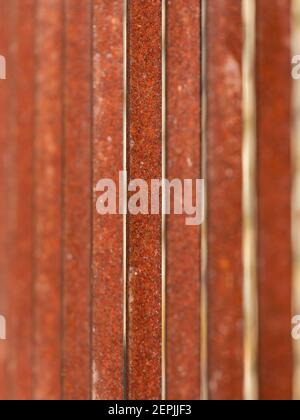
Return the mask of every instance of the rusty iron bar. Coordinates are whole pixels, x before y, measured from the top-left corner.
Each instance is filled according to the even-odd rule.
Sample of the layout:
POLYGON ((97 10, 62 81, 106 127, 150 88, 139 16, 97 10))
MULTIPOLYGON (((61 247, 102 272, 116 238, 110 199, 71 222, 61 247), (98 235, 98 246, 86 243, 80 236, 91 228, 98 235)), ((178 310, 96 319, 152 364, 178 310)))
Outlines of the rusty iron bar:
POLYGON ((62 255, 62 154, 63 132, 63 59, 63 3, 59 0, 48 2, 38 0, 36 14, 36 90, 34 164, 34 210, 33 214, 34 226, 34 360, 34 398, 38 400, 60 400, 62 395, 61 365, 62 311, 61 291, 62 255))
MULTIPOLYGON (((121 400, 124 396, 124 374, 125 366, 123 348, 123 318, 124 306, 123 285, 124 281, 123 272, 123 220, 122 215, 109 215, 102 217, 96 213, 95 204, 93 228, 93 364, 93 376, 92 381, 93 399, 114 399, 121 400)), ((94 189, 100 179, 108 178, 114 180, 119 185, 119 173, 123 168, 123 146, 122 142, 123 134, 123 39, 123 0, 95 0, 93 8, 94 22, 94 46, 93 50, 94 72, 94 90, 93 175, 93 185, 94 189)))
POLYGON ((64 400, 88 400, 91 394, 90 385, 90 345, 91 299, 90 295, 91 259, 91 244, 92 236, 91 227, 92 185, 91 148, 92 122, 92 62, 91 58, 92 50, 92 1, 65 0, 64 21, 64 125, 63 192, 64 196, 63 209, 63 332, 63 387, 62 391, 64 400))
POLYGON ((218 0, 207 3, 207 138, 208 228, 207 236, 208 245, 207 277, 208 301, 208 399, 223 399, 230 400, 243 399, 244 361, 243 330, 243 284, 242 261, 242 137, 243 131, 242 108, 242 45, 243 35, 241 3, 228 0, 218 0))
MULTIPOLYGON (((128 361, 128 399, 161 399, 162 343, 162 298, 161 275, 162 257, 161 253, 162 225, 161 215, 128 215, 128 329, 127 333, 128 361)), ((161 101, 162 93, 162 6, 160 0, 154 0, 147 2, 141 2, 137 0, 130 0, 128 6, 128 144, 128 172, 129 180, 136 179, 143 179, 150 183, 150 179, 161 179, 162 173, 162 105, 161 101)))
POLYGON ((292 84, 291 71, 291 51, 289 42, 291 33, 291 2, 288 0, 284 2, 277 0, 271 3, 261 0, 257 0, 257 68, 258 152, 257 172, 258 178, 258 272, 259 296, 259 324, 260 330, 259 341, 260 396, 262 400, 270 400, 292 399, 293 358, 291 333, 292 303, 291 289, 292 285, 291 238, 291 91, 292 84))
MULTIPOLYGON (((167 144, 167 175, 169 179, 199 179, 201 172, 200 162, 201 92, 200 94, 201 50, 201 29, 200 2, 196 0, 187 1, 181 0, 169 0, 167 10, 167 144)), ((201 272, 200 227, 185 226, 185 216, 171 215, 167 219, 167 396, 169 400, 200 399, 200 284, 201 272)))
MULTIPOLYGON (((293 118, 292 125, 292 167, 293 171, 292 200, 292 232, 293 254, 293 284, 292 288, 293 300, 293 317, 300 313, 300 248, 299 231, 300 223, 300 167, 300 88, 299 79, 293 80, 292 93, 293 118)), ((299 55, 300 20, 300 0, 292 0, 291 4, 292 20, 291 47, 293 57, 299 55)), ((300 400, 300 340, 294 340, 293 348, 294 352, 294 383, 293 396, 294 400, 300 400)))
MULTIPOLYGON (((0 113, 1 128, 0 135, 1 161, 0 183, 1 193, 0 203, 1 221, 1 234, 0 238, 1 252, 0 260, 1 268, 0 278, 1 286, 0 303, 1 315, 7 318, 10 314, 10 310, 9 303, 7 298, 9 291, 11 275, 10 264, 10 245, 12 245, 11 228, 11 217, 13 209, 11 182, 13 175, 11 153, 13 144, 11 132, 11 122, 10 113, 12 109, 12 78, 6 78, 6 80, 1 80, 0 113)), ((13 62, 12 52, 9 48, 12 33, 11 28, 11 19, 12 3, 1 1, 0 5, 1 9, 0 41, 1 53, 5 57, 6 63, 6 74, 8 74, 12 68, 13 62)), ((1 363, 0 380, 0 397, 4 400, 10 399, 12 394, 8 365, 10 348, 8 341, 0 341, 0 359, 1 363)))
POLYGON ((32 258, 33 246, 32 211, 33 203, 33 142, 34 120, 34 67, 35 63, 34 50, 34 29, 35 5, 32 0, 15 0, 10 3, 11 20, 12 25, 11 42, 16 46, 13 51, 8 84, 12 86, 11 95, 14 104, 10 117, 14 126, 10 139, 13 149, 11 149, 11 159, 14 163, 12 176, 13 184, 11 184, 9 193, 14 195, 15 209, 9 209, 13 216, 13 227, 11 248, 10 271, 8 278, 7 298, 9 303, 7 325, 9 337, 9 359, 7 363, 9 374, 9 398, 15 400, 27 400, 32 398, 33 379, 32 364, 33 344, 32 340, 33 328, 33 313, 32 284, 33 264, 32 258))

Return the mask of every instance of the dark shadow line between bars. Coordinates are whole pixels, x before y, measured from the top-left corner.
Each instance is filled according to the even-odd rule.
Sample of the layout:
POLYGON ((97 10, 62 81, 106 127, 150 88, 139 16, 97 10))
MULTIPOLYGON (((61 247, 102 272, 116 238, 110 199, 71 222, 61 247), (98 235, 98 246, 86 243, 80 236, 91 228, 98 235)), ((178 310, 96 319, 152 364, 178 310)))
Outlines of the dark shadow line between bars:
MULTIPOLYGON (((200 400, 208 400, 208 335, 207 331, 208 323, 208 303, 207 277, 208 255, 208 214, 207 210, 208 194, 207 184, 206 186, 205 191, 205 220, 201 229, 201 268, 200 307, 200 323, 201 327, 200 342, 201 353, 200 357, 201 381, 201 391, 200 400)), ((207 38, 206 34, 207 18, 207 0, 201 0, 201 111, 201 146, 201 177, 207 182, 207 73, 207 38)))

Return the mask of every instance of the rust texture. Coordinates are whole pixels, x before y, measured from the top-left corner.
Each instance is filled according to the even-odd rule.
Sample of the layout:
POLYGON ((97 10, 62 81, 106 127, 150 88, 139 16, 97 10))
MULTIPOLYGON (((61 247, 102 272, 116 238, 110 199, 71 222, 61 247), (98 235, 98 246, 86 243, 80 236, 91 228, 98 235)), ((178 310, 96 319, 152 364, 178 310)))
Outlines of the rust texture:
POLYGON ((230 0, 217 0, 207 3, 207 92, 208 96, 207 137, 208 227, 208 362, 209 399, 217 399, 234 400, 243 398, 243 305, 242 292, 243 288, 242 261, 242 167, 241 163, 242 139, 242 70, 241 65, 243 32, 242 30, 241 3, 230 0))
POLYGON ((7 297, 9 304, 7 327, 9 335, 9 358, 7 366, 9 371, 10 393, 9 398, 16 400, 27 400, 32 399, 32 342, 33 324, 32 309, 33 305, 32 296, 32 280, 33 266, 32 262, 33 242, 32 216, 33 200, 33 142, 34 120, 34 29, 35 7, 33 0, 15 0, 10 2, 11 24, 12 22, 11 37, 14 46, 8 83, 12 86, 11 92, 11 99, 14 104, 10 114, 14 128, 10 138, 11 147, 13 148, 11 157, 14 163, 13 172, 11 176, 10 194, 14 193, 14 211, 10 207, 9 212, 13 226, 10 249, 11 258, 9 258, 10 270, 8 281, 7 297))
MULTIPOLYGON (((1 127, 0 134, 0 217, 0 283, 1 290, 0 297, 0 313, 7 318, 9 307, 6 297, 9 284, 8 271, 9 266, 8 257, 8 243, 9 239, 8 232, 8 213, 10 204, 8 183, 10 162, 9 163, 10 146, 8 113, 10 85, 9 80, 0 80, 0 123, 1 127)), ((2 0, 0 2, 0 54, 6 58, 7 74, 11 68, 11 60, 8 52, 9 40, 9 28, 10 10, 9 3, 2 0)), ((0 341, 0 399, 5 400, 9 398, 8 375, 7 364, 9 357, 8 341, 0 341)))
MULTIPOLYGON (((160 215, 139 215, 128 215, 128 324, 127 328, 128 370, 127 380, 128 384, 128 398, 133 400, 146 399, 152 400, 161 398, 161 354, 162 347, 161 286, 161 228, 162 221, 160 215)), ((162 169, 161 151, 162 147, 162 117, 161 113, 162 77, 161 71, 162 63, 162 33, 161 29, 162 13, 160 0, 130 0, 128 11, 129 24, 128 29, 128 146, 128 170, 130 179, 142 179, 148 182, 152 179, 161 179, 162 169)))
MULTIPOLYGON (((93 399, 122 399, 124 394, 123 315, 123 217, 119 215, 107 215, 101 216, 96 213, 96 199, 99 193, 95 193, 93 237, 93 381, 93 399)), ((123 167, 122 153, 123 147, 123 52, 122 44, 123 18, 123 0, 94 0, 94 19, 94 101, 93 166, 93 187, 96 188, 97 182, 106 178, 113 179, 118 186, 119 172, 123 167)))
POLYGON ((7 59, 7 80, 1 82, 3 89, 1 108, 3 136, 1 143, 4 147, 1 165, 3 180, 2 179, 3 207, 1 206, 1 219, 4 225, 2 231, 4 235, 3 248, 3 262, 1 262, 1 314, 6 315, 8 342, 0 344, 6 352, 1 367, 4 380, 1 384, 1 396, 5 399, 30 399, 32 395, 32 369, 31 365, 32 349, 32 302, 31 298, 32 282, 32 222, 31 218, 32 202, 32 141, 33 119, 33 30, 31 29, 34 16, 33 2, 29 0, 20 5, 18 0, 1 4, 2 30, 1 38, 4 44, 1 48, 1 52, 7 59))
MULTIPOLYGON (((201 106, 200 83, 200 52, 201 48, 200 31, 200 2, 196 0, 168 0, 167 25, 168 29, 167 38, 167 112, 168 116, 167 135, 167 148, 168 152, 167 169, 169 179, 200 179, 200 125, 201 117, 200 110, 201 106)), ((185 226, 185 216, 171 215, 167 221, 167 371, 167 397, 172 400, 181 399, 199 399, 200 395, 200 276, 200 227, 185 226)))
POLYGON ((277 0, 272 2, 257 0, 257 68, 258 134, 258 265, 260 326, 259 343, 260 398, 264 400, 292 400, 293 357, 292 352, 292 340, 290 335, 292 311, 291 282, 291 186, 291 92, 292 80, 290 74, 291 53, 290 48, 290 14, 291 2, 277 0))
POLYGON ((61 398, 61 304, 62 240, 61 236, 62 210, 62 125, 62 77, 63 73, 62 58, 63 18, 63 3, 59 0, 45 1, 37 0, 36 25, 36 85, 35 160, 34 175, 35 179, 34 192, 34 228, 35 233, 34 244, 34 317, 34 341, 35 345, 34 360, 34 398, 50 400, 61 398))
POLYGON ((92 110, 91 106, 92 90, 92 62, 91 58, 92 36, 92 18, 91 9, 92 5, 90 0, 65 0, 65 38, 64 115, 64 200, 63 215, 64 235, 63 306, 64 310, 63 341, 63 397, 67 400, 88 400, 90 396, 90 277, 91 255, 91 206, 92 202, 91 191, 91 132, 92 110))

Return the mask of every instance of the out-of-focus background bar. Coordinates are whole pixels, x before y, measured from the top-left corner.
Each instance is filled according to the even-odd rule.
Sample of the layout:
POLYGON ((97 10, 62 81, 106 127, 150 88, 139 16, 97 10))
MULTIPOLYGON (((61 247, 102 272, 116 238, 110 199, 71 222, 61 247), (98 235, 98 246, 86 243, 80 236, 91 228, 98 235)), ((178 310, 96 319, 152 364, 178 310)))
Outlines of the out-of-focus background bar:
POLYGON ((300 0, 0 0, 0 62, 7 77, 0 81, 0 316, 6 319, 6 340, 0 340, 0 400, 6 400, 217 399, 234 400, 244 399, 279 400, 300 399, 300 340, 292 339, 292 319, 300 313, 300 210, 300 79, 292 78, 293 57, 300 54, 300 0), (206 218, 202 227, 185 226, 185 217, 156 215, 101 216, 96 212, 97 181, 107 177, 118 183, 121 170, 127 170, 128 180, 160 178, 206 178, 206 218))

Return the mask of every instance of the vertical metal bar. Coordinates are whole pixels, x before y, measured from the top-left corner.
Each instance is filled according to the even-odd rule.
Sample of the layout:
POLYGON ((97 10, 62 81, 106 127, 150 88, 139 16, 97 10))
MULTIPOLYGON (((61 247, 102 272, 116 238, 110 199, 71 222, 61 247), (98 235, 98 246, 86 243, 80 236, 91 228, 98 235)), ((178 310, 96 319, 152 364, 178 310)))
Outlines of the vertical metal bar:
POLYGON ((259 359, 260 373, 260 398, 264 400, 292 399, 293 358, 291 332, 291 304, 292 300, 291 291, 292 266, 291 259, 291 148, 291 94, 292 80, 290 75, 291 61, 290 39, 291 31, 291 2, 276 0, 271 3, 261 0, 257 0, 257 73, 258 161, 257 165, 258 175, 258 262, 260 347, 259 359))
MULTIPOLYGON (((0 122, 1 126, 0 135, 0 193, 0 221, 1 225, 0 234, 0 285, 1 289, 0 298, 0 314, 5 317, 8 323, 10 312, 8 298, 8 294, 10 282, 9 263, 9 218, 12 210, 11 206, 10 191, 9 187, 11 171, 10 169, 11 155, 10 142, 11 138, 9 129, 11 88, 13 80, 12 73, 10 41, 10 26, 11 4, 2 0, 0 3, 0 17, 1 21, 0 28, 0 54, 4 56, 6 63, 6 80, 0 80, 0 122)), ((11 396, 8 372, 9 350, 9 345, 8 341, 0 341, 0 395, 1 399, 6 400, 11 396)))
POLYGON ((127 186, 128 179, 127 170, 127 149, 128 145, 127 132, 127 117, 128 111, 127 107, 128 103, 127 88, 127 82, 128 78, 127 73, 127 41, 128 19, 128 0, 123 0, 123 170, 125 175, 123 175, 123 347, 124 351, 123 356, 124 367, 123 384, 123 396, 125 400, 127 397, 127 351, 128 353, 127 344, 127 312, 128 308, 127 295, 127 203, 128 199, 127 186))
MULTIPOLYGON (((96 205, 97 193, 94 198, 93 243, 93 373, 92 381, 93 399, 123 399, 124 383, 123 314, 124 297, 123 258, 123 215, 109 215, 101 216, 96 213, 96 205)), ((123 66, 123 22, 123 0, 95 0, 93 8, 94 22, 94 49, 93 53, 94 67, 94 89, 93 176, 93 184, 94 190, 99 180, 107 178, 112 180, 119 186, 119 173, 123 168, 123 160, 122 156, 123 148, 123 66)))
POLYGON ((244 317, 245 327, 244 332, 245 354, 245 365, 244 396, 246 400, 256 400, 258 397, 258 353, 258 322, 257 267, 257 206, 256 199, 257 195, 256 172, 256 89, 255 67, 256 25, 255 19, 256 13, 255 3, 251 0, 243 0, 243 14, 244 36, 243 61, 243 102, 244 124, 243 153, 243 241, 244 283, 244 317))
MULTIPOLYGON (((300 86, 299 79, 295 79, 293 83, 293 96, 292 100, 293 104, 293 121, 292 144, 293 170, 292 212, 292 227, 293 249, 293 316, 300 316, 300 242, 299 238, 300 224, 300 86)), ((300 35, 300 0, 292 0, 292 57, 300 55, 299 43, 300 35)), ((295 339, 294 344, 294 400, 300 400, 300 341, 295 339)))
MULTIPOLYGON (((202 400, 208 400, 208 301, 207 290, 208 246, 208 229, 207 206, 207 187, 205 193, 205 201, 204 205, 205 209, 204 220, 201 231, 201 288, 200 311, 201 326, 200 331, 200 337, 201 341, 200 354, 201 384, 200 389, 201 393, 200 396, 202 400)), ((207 182, 207 0, 202 0, 201 3, 201 177, 207 182)))
POLYGON ((91 190, 91 104, 92 90, 91 35, 92 29, 90 0, 79 1, 75 0, 65 0, 65 37, 64 102, 65 106, 64 117, 65 130, 64 141, 64 207, 63 211, 64 221, 63 279, 63 397, 67 400, 88 400, 90 396, 90 333, 90 298, 91 210, 92 201, 91 190))
POLYGON ((241 2, 233 2, 229 0, 216 0, 207 3, 207 145, 208 219, 208 259, 207 276, 208 298, 208 355, 209 399, 217 399, 234 400, 243 398, 244 357, 243 334, 243 281, 242 258, 242 137, 243 133, 242 104, 242 42, 243 38, 241 2))
MULTIPOLYGON (((168 180, 177 179, 199 179, 201 174, 200 156, 201 96, 200 92, 201 56, 201 27, 200 4, 199 0, 168 0, 167 18, 167 115, 168 119, 167 130, 167 148, 168 152, 167 169, 168 180)), ((201 245, 200 226, 185 226, 185 215, 169 215, 167 221, 167 358, 167 397, 171 400, 200 399, 200 313, 201 245)))
POLYGON ((11 63, 10 71, 14 78, 13 82, 14 88, 10 98, 14 103, 13 135, 10 139, 10 143, 14 145, 14 167, 13 172, 14 186, 11 192, 14 191, 15 211, 13 216, 14 224, 12 239, 10 266, 9 289, 6 297, 9 303, 8 327, 9 335, 9 359, 8 363, 10 378, 10 398, 16 400, 32 400, 32 355, 33 351, 32 340, 33 326, 32 307, 32 282, 33 266, 32 262, 33 244, 32 219, 33 195, 33 176, 32 172, 33 162, 34 101, 34 65, 35 5, 33 0, 15 0, 10 2, 11 12, 9 20, 13 26, 10 44, 14 57, 11 63))
POLYGON ((63 3, 59 0, 47 1, 37 0, 36 30, 36 53, 37 61, 36 94, 35 162, 34 173, 35 178, 34 201, 34 213, 35 235, 34 247, 35 278, 34 293, 35 329, 34 340, 35 344, 34 365, 34 399, 56 400, 61 398, 61 255, 62 251, 61 236, 62 217, 61 212, 62 182, 62 117, 63 113, 62 104, 62 83, 63 65, 62 61, 63 3))
MULTIPOLYGON (((161 264, 162 260, 161 249, 162 231, 161 233, 162 220, 161 215, 128 215, 128 371, 128 399, 160 399, 162 385, 161 381, 162 349, 162 307, 161 264)), ((161 179, 162 175, 162 103, 162 32, 161 28, 162 16, 162 4, 160 0, 154 0, 142 2, 138 0, 129 0, 128 71, 128 164, 129 180, 142 179, 148 182, 149 187, 151 179, 161 179)))
POLYGON ((17 143, 16 139, 17 133, 16 127, 17 109, 17 102, 16 98, 17 94, 16 49, 16 32, 17 24, 16 1, 14 0, 9 4, 7 17, 8 23, 7 29, 8 39, 8 58, 10 65, 10 78, 8 84, 8 95, 6 107, 7 117, 7 137, 6 152, 7 156, 6 167, 6 174, 7 178, 6 185, 7 212, 6 221, 7 228, 6 233, 6 244, 7 248, 6 255, 6 277, 7 285, 6 289, 7 319, 7 330, 13 332, 7 346, 7 391, 8 399, 12 400, 14 396, 14 391, 15 355, 15 335, 16 319, 14 311, 16 309, 13 305, 15 298, 13 284, 15 279, 14 274, 15 260, 14 249, 16 245, 17 227, 16 221, 17 213, 17 190, 16 163, 17 143))

